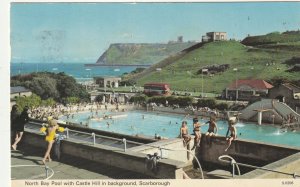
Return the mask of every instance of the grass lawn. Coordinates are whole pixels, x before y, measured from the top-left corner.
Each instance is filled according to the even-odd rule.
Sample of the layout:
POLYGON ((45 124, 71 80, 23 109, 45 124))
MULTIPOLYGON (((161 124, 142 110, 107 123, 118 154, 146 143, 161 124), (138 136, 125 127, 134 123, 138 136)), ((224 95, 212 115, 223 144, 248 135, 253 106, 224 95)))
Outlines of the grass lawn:
POLYGON ((214 42, 206 44, 202 47, 195 50, 187 54, 182 58, 176 61, 170 65, 165 67, 160 71, 153 72, 137 80, 137 85, 142 85, 148 82, 159 82, 170 83, 172 90, 186 90, 200 92, 202 91, 202 79, 203 81, 203 91, 206 92, 219 94, 226 87, 237 79, 262 79, 267 80, 276 77, 284 77, 291 80, 295 80, 299 79, 299 72, 290 73, 285 71, 290 67, 281 63, 293 57, 300 57, 300 52, 292 50, 288 51, 279 49, 275 50, 256 48, 251 48, 243 45, 235 41, 225 41, 221 42, 214 42), (206 66, 213 64, 230 64, 230 68, 223 73, 212 75, 214 76, 202 76, 197 74, 197 71, 206 66), (236 71, 232 70, 235 68, 239 69, 236 71))

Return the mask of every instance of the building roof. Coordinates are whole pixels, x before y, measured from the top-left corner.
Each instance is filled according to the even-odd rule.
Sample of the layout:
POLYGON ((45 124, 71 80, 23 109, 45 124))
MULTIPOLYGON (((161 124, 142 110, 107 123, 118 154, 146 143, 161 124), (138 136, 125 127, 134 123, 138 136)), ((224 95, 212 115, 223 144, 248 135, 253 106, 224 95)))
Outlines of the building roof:
POLYGON ((226 33, 227 35, 227 32, 221 31, 214 31, 210 32, 207 32, 207 34, 212 33, 226 33))
POLYGON ((294 91, 295 92, 300 92, 300 87, 297 86, 290 83, 284 83, 283 86, 287 87, 289 89, 294 91))
POLYGON ((14 93, 18 93, 31 92, 31 91, 22 86, 14 86, 16 87, 11 87, 11 94, 14 93))
POLYGON ((246 85, 252 88, 257 89, 268 89, 273 88, 273 85, 272 85, 267 82, 263 80, 237 80, 237 83, 236 81, 232 82, 228 88, 229 89, 234 89, 238 88, 243 85, 246 85))

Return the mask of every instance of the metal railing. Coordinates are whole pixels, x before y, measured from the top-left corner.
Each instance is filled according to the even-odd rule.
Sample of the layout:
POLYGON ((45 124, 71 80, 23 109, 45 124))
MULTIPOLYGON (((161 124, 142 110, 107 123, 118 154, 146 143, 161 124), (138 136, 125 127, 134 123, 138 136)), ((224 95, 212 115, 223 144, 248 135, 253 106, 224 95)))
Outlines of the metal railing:
MULTIPOLYGON (((100 144, 101 143, 97 143, 97 139, 105 139, 114 141, 121 142, 124 144, 124 153, 127 149, 128 145, 127 145, 128 143, 136 145, 145 145, 142 143, 133 141, 125 139, 126 138, 117 138, 103 135, 95 134, 94 132, 90 133, 84 132, 82 131, 72 130, 66 127, 64 132, 66 136, 66 139, 79 139, 80 141, 91 142, 92 139, 92 143, 95 147, 96 144, 100 144), (84 139, 76 138, 76 136, 80 136, 81 135, 86 135, 88 136, 84 139)), ((30 122, 30 124, 35 125, 39 126, 37 127, 43 126, 39 123, 35 122, 30 122)))
POLYGON ((282 171, 275 170, 264 167, 260 167, 247 164, 236 162, 233 158, 228 155, 223 155, 218 158, 218 160, 221 162, 228 163, 232 165, 232 177, 236 176, 235 175, 235 169, 236 167, 238 171, 238 175, 241 175, 240 171, 239 166, 249 167, 250 168, 263 170, 277 173, 287 175, 293 176, 293 178, 299 178, 300 176, 300 175, 299 175, 295 173, 282 172, 282 171), (223 158, 228 158, 231 160, 226 160, 223 158))
POLYGON ((114 137, 109 137, 109 136, 99 135, 99 134, 95 134, 93 131, 92 133, 82 132, 83 131, 71 130, 71 129, 65 128, 66 136, 68 140, 68 138, 70 138, 70 132, 78 133, 79 134, 89 135, 91 138, 93 138, 93 144, 95 145, 95 144, 97 144, 96 141, 97 138, 100 138, 100 139, 109 139, 109 140, 114 140, 114 141, 123 142, 124 143, 126 142, 126 143, 136 144, 136 145, 145 145, 143 143, 135 142, 130 140, 126 140, 125 138, 114 138, 114 137), (125 139, 126 141, 123 140, 125 139))

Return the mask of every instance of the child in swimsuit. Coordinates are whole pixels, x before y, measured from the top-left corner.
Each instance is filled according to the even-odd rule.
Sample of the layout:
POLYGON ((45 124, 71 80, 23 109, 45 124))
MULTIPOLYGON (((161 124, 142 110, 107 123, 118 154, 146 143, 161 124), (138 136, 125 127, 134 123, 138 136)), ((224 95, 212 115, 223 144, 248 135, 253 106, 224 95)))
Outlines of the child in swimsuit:
POLYGON ((215 121, 215 118, 211 117, 210 120, 211 121, 206 122, 210 125, 209 126, 208 130, 205 135, 206 136, 207 144, 210 144, 210 139, 211 137, 216 135, 218 131, 217 125, 215 121))
POLYGON ((201 124, 199 122, 197 117, 196 117, 194 118, 193 119, 193 129, 194 127, 193 131, 195 135, 194 141, 194 145, 192 149, 191 150, 195 149, 196 147, 200 147, 201 133, 201 128, 200 130, 201 124))
POLYGON ((226 135, 226 140, 228 143, 228 147, 224 150, 227 151, 231 145, 232 141, 236 139, 237 137, 237 131, 235 125, 234 127, 235 122, 233 120, 229 120, 229 125, 226 135), (230 130, 230 135, 228 138, 228 134, 230 130))
POLYGON ((188 122, 184 121, 183 120, 182 125, 180 129, 180 137, 183 138, 184 146, 188 145, 189 141, 190 143, 191 138, 188 133, 187 123, 188 122))

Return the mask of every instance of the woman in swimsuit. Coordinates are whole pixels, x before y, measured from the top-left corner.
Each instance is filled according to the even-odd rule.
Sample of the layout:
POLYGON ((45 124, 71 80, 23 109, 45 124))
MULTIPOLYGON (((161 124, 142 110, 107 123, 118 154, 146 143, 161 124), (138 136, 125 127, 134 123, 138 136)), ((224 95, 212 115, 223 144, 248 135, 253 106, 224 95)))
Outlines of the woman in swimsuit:
POLYGON ((43 159, 42 161, 44 165, 47 159, 50 163, 51 159, 50 154, 52 147, 53 144, 56 136, 56 132, 57 130, 62 131, 64 131, 64 129, 59 127, 56 121, 57 120, 51 119, 48 121, 48 126, 46 130, 46 136, 45 140, 48 142, 48 146, 45 154, 43 159))
POLYGON ((195 136, 194 141, 194 145, 192 149, 191 150, 195 149, 196 147, 200 147, 201 133, 201 129, 200 131, 201 124, 199 122, 197 117, 196 117, 194 118, 193 119, 193 131, 195 136))

